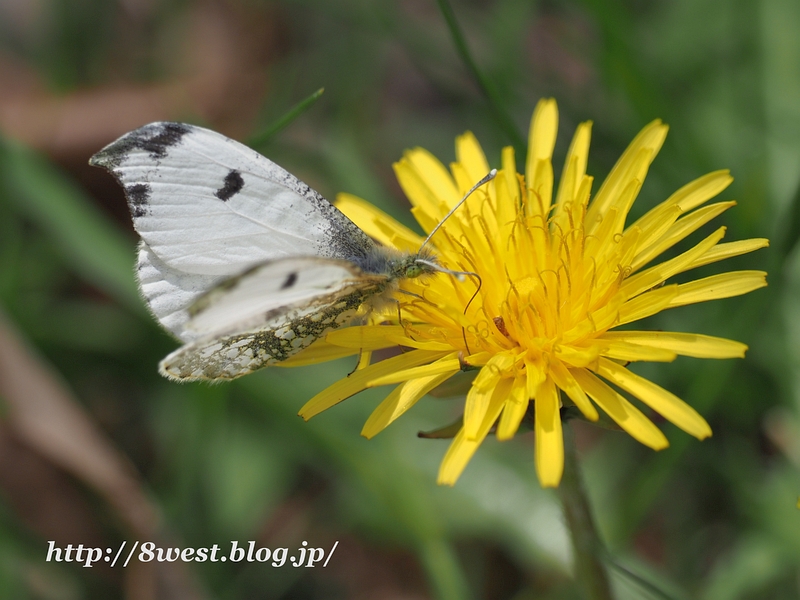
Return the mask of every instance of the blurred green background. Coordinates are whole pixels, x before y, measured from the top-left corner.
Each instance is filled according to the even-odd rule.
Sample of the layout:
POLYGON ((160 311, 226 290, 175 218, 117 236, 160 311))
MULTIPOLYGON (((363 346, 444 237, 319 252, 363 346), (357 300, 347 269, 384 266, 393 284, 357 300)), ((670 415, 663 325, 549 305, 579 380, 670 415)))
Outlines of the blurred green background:
POLYGON ((362 394, 304 424, 295 413, 309 397, 352 369, 352 359, 301 369, 269 369, 229 385, 176 385, 157 376, 156 363, 176 345, 148 316, 136 292, 132 269, 136 241, 122 193, 108 174, 87 166, 88 157, 117 136, 152 120, 182 120, 209 126, 240 140, 252 139, 320 86, 326 93, 305 113, 257 148, 331 199, 341 190, 357 194, 411 223, 390 165, 409 147, 426 146, 446 163, 454 159, 453 138, 469 128, 479 137, 493 166, 513 137, 495 116, 499 105, 519 132, 525 132, 536 100, 553 95, 559 102, 561 122, 555 161, 557 174, 574 126, 587 118, 595 122, 589 170, 599 182, 640 127, 660 116, 672 130, 633 210, 640 215, 686 182, 714 169, 730 168, 737 181, 720 197, 740 204, 707 227, 728 226, 728 240, 765 236, 772 247, 710 269, 767 268, 771 286, 747 296, 665 312, 647 324, 651 328, 707 333, 742 340, 752 347, 744 361, 704 361, 688 358, 639 370, 696 406, 713 426, 714 436, 701 443, 661 421, 672 446, 657 455, 622 433, 578 426, 583 469, 603 536, 619 566, 611 571, 618 598, 800 599, 800 378, 800 266, 795 248, 800 228, 800 5, 794 0, 453 0, 453 8, 476 63, 494 92, 491 105, 460 57, 436 0, 0 0, 0 598, 59 599, 129 599, 578 599, 581 593, 570 577, 570 548, 556 496, 540 489, 534 474, 531 433, 503 445, 489 438, 454 489, 436 487, 436 471, 448 441, 418 439, 415 433, 448 423, 461 413, 462 400, 427 399, 371 442, 357 435, 385 390, 362 394), (228 546, 231 539, 271 547, 339 546, 326 569, 239 563, 135 563, 127 568, 44 562, 48 541, 106 547, 149 539, 170 547, 228 546))

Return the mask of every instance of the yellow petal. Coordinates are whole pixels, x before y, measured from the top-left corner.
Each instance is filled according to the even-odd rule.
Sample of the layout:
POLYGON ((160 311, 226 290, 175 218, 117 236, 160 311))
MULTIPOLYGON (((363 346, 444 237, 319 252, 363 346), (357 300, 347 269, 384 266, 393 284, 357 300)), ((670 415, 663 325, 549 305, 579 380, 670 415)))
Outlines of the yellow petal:
POLYGON ((429 152, 421 148, 416 148, 407 152, 405 156, 415 167, 420 178, 435 197, 444 202, 451 208, 461 199, 461 195, 457 189, 453 180, 449 173, 442 163, 429 152))
POLYGON ((564 453, 562 429, 558 391, 552 380, 548 378, 540 385, 535 401, 535 461, 537 474, 542 487, 557 487, 562 477, 564 464, 564 453))
POLYGON ((413 207, 424 213, 426 219, 433 221, 435 225, 445 214, 442 210, 444 206, 441 202, 422 180, 410 160, 406 157, 393 164, 395 174, 400 185, 413 207))
POLYGON ((361 326, 354 326, 337 329, 328 333, 325 339, 330 344, 341 347, 359 350, 375 350, 388 348, 399 344, 388 337, 404 336, 404 328, 400 326, 378 325, 363 325, 361 326))
POLYGON ((685 185, 675 192, 666 200, 637 220, 633 225, 645 230, 649 228, 653 222, 659 218, 659 213, 668 207, 676 207, 685 213, 701 205, 727 188, 733 180, 728 170, 719 170, 705 175, 685 185))
POLYGON ((420 206, 415 206, 410 210, 415 219, 425 232, 430 232, 435 228, 445 213, 441 211, 434 212, 424 209, 420 206))
POLYGON ((592 121, 580 123, 576 129, 568 151, 559 185, 556 204, 560 206, 564 203, 573 201, 586 171, 591 135, 592 121))
POLYGON ((544 380, 546 375, 540 367, 534 363, 527 360, 525 361, 526 369, 526 388, 527 396, 530 400, 535 397, 538 391, 539 386, 544 380))
POLYGON ((373 412, 366 422, 361 432, 362 436, 371 439, 410 408, 426 394, 452 376, 452 373, 444 373, 411 380, 396 387, 381 403, 373 412))
MULTIPOLYGON (((591 334, 597 333, 608 329, 618 324, 618 321, 624 298, 621 293, 616 293, 596 310, 586 319, 586 323, 591 334)), ((587 356, 598 353, 595 348, 588 347, 585 351, 587 356)), ((573 363, 571 356, 569 362, 575 366, 587 366, 589 363, 583 364, 573 363)), ((575 342, 579 341, 575 338, 568 338, 565 334, 564 339, 571 339, 575 342)), ((557 350, 557 354, 561 354, 566 357, 561 351, 562 347, 557 350)))
POLYGON ((358 362, 355 370, 361 370, 369 366, 371 363, 372 351, 361 351, 358 362))
MULTIPOLYGON (((465 167, 461 163, 453 162, 450 165, 450 169, 454 180, 458 189, 462 196, 474 186, 475 182, 465 167)), ((463 208, 463 211, 457 214, 457 218, 465 216, 465 213, 469 211, 469 200, 463 208)))
MULTIPOLYGON (((464 432, 468 439, 478 439, 481 426, 485 419, 490 405, 490 401, 493 396, 500 379, 499 375, 492 373, 491 378, 494 382, 494 386, 477 387, 474 382, 467 395, 465 406, 464 419, 464 432)), ((489 377, 486 378, 488 383, 489 377)))
POLYGON ((591 403, 587 397, 585 392, 572 375, 570 371, 561 362, 556 360, 551 362, 550 369, 550 374, 557 386, 565 392, 586 418, 592 421, 596 421, 600 418, 596 409, 591 403))
POLYGON ((769 246, 769 240, 764 238, 754 238, 752 239, 743 240, 722 244, 718 244, 703 255, 691 265, 692 269, 698 267, 729 258, 741 255, 769 246))
POLYGON ((530 182, 534 174, 533 167, 537 161, 551 159, 556 140, 558 124, 558 113, 557 104, 553 98, 539 100, 535 108, 531 119, 529 131, 529 145, 526 163, 526 179, 530 182))
MULTIPOLYGON (((595 213, 601 219, 609 214, 612 209, 616 207, 617 213, 612 231, 616 234, 622 232, 629 210, 638 196, 646 176, 647 170, 653 159, 653 148, 641 148, 637 154, 633 157, 628 167, 627 180, 620 183, 614 196, 608 200, 604 211, 595 213)), ((586 220, 591 233, 597 232, 599 228, 599 221, 586 220)), ((595 215, 587 215, 588 219, 595 215)))
POLYGON ((520 194, 520 188, 516 170, 514 147, 503 147, 501 159, 502 169, 502 175, 515 206, 518 206, 520 194))
POLYGON ((631 265, 632 270, 637 270, 679 242, 711 220, 736 204, 734 201, 712 204, 680 219, 671 226, 662 237, 658 239, 648 247, 642 247, 631 265))
POLYGON ((478 436, 485 415, 490 405, 490 401, 498 389, 502 391, 506 388, 497 386, 505 377, 506 371, 511 368, 514 362, 514 357, 507 353, 494 354, 481 369, 473 382, 467 395, 464 416, 464 430, 467 438, 474 438, 478 436))
POLYGON ((631 230, 638 227, 642 231, 638 244, 640 252, 651 247, 664 236, 683 213, 678 206, 663 203, 651 211, 653 218, 645 221, 641 219, 627 229, 631 230))
POLYGON ((688 433, 701 440, 712 435, 710 426, 700 414, 678 397, 650 381, 631 372, 610 360, 600 358, 596 372, 601 376, 637 397, 668 420, 688 433))
POLYGON ((555 352, 557 358, 571 366, 578 367, 584 367, 594 363, 597 359, 599 355, 599 351, 596 347, 578 348, 565 345, 558 345, 555 352))
POLYGON ((625 432, 641 443, 655 450, 661 450, 669 446, 666 436, 647 417, 627 400, 586 369, 576 369, 571 371, 575 379, 586 392, 625 432))
POLYGON ((603 335, 592 343, 599 348, 600 354, 607 358, 628 362, 642 361, 663 362, 672 362, 678 356, 674 351, 656 347, 647 347, 640 345, 629 343, 625 341, 610 339, 607 335, 603 335))
POLYGON ((554 214, 554 219, 551 225, 551 232, 559 235, 553 235, 553 242, 557 243, 560 236, 563 236, 563 232, 569 230, 568 214, 567 205, 571 203, 577 191, 578 184, 574 184, 575 174, 578 167, 578 161, 575 156, 569 162, 565 164, 558 189, 554 214))
POLYGON ((472 183, 468 186, 470 187, 489 173, 490 169, 488 163, 481 147, 474 135, 470 132, 467 132, 456 138, 456 154, 457 160, 466 170, 472 183))
POLYGON ((310 365, 354 355, 359 353, 358 349, 340 347, 329 343, 323 339, 319 339, 305 349, 283 361, 276 363, 275 366, 282 367, 294 367, 310 365))
POLYGON ((620 325, 636 321, 653 315, 671 306, 671 303, 677 295, 679 286, 676 284, 662 287, 639 295, 623 304, 619 311, 619 317, 616 325, 620 325))
POLYGON ((689 250, 671 259, 652 267, 625 280, 620 289, 621 293, 627 298, 632 298, 643 292, 660 284, 673 276, 686 270, 698 259, 714 246, 725 235, 726 227, 720 228, 689 250))
POLYGON ((333 406, 339 402, 365 389, 368 382, 378 377, 403 369, 434 361, 442 357, 446 353, 422 350, 415 350, 404 354, 380 361, 360 371, 356 371, 346 378, 338 381, 313 397, 302 407, 298 414, 306 420, 333 406))
POLYGON ((518 429, 530 403, 527 394, 527 383, 525 378, 521 377, 516 377, 502 380, 498 387, 502 384, 508 389, 498 390, 498 394, 502 396, 507 396, 504 407, 504 409, 497 427, 496 436, 498 440, 502 441, 511 440, 518 429))
POLYGON ((457 434, 450 446, 441 464, 438 476, 437 483, 441 485, 454 485, 473 455, 497 420, 505 403, 500 394, 495 394, 492 398, 483 420, 474 438, 467 438, 464 428, 457 434))
POLYGON ((617 162, 600 188, 587 213, 586 219, 587 227, 592 232, 600 218, 612 204, 633 177, 643 181, 646 173, 646 165, 643 174, 639 165, 640 173, 633 173, 632 170, 642 150, 650 150, 648 160, 652 161, 660 149, 669 128, 657 119, 646 126, 631 143, 617 162))
POLYGON ((679 306, 741 295, 766 286, 766 272, 760 271, 733 271, 704 278, 684 284, 678 285, 678 294, 670 301, 670 307, 679 306))
POLYGON ((337 195, 335 206, 341 211, 369 236, 387 246, 410 252, 416 252, 422 243, 423 239, 412 231, 369 203, 353 195, 342 193, 337 195))
POLYGON ((733 178, 730 174, 729 170, 725 169, 712 172, 693 181, 681 188, 666 201, 677 205, 686 213, 696 208, 717 195, 727 188, 732 183, 733 178))
POLYGON ((374 387, 398 383, 418 378, 442 374, 447 374, 448 377, 460 371, 461 365, 456 353, 447 356, 432 363, 421 366, 394 372, 375 379, 368 382, 367 387, 374 387))
POLYGON ((495 385, 498 378, 506 375, 513 366, 516 361, 516 357, 510 353, 503 352, 493 355, 488 361, 477 376, 473 385, 482 389, 486 389, 495 385))
POLYGON ((542 99, 537 104, 532 117, 529 134, 529 146, 526 164, 526 180, 528 189, 532 191, 527 201, 532 208, 525 212, 530 215, 539 214, 547 216, 552 199, 553 175, 551 160, 557 134, 558 112, 555 100, 551 99, 542 99))
POLYGON ((722 338, 698 334, 654 331, 620 331, 618 332, 606 332, 600 339, 605 340, 622 341, 637 345, 668 350, 681 355, 699 358, 712 358, 716 359, 735 358, 743 358, 747 349, 747 345, 735 341, 722 338))
POLYGON ((453 345, 445 342, 429 341, 424 341, 413 339, 403 335, 390 335, 386 337, 396 345, 410 348, 441 351, 452 351, 453 345))
MULTIPOLYGON (((507 177, 507 171, 501 170, 495 180, 496 196, 497 205, 494 217, 497 227, 496 237, 500 239, 507 239, 513 226, 518 214, 519 204, 519 183, 516 179, 516 171, 511 171, 511 177, 507 177), (508 183, 510 179, 513 183, 508 183)), ((505 255, 509 249, 507 245, 504 245, 498 250, 505 255)))

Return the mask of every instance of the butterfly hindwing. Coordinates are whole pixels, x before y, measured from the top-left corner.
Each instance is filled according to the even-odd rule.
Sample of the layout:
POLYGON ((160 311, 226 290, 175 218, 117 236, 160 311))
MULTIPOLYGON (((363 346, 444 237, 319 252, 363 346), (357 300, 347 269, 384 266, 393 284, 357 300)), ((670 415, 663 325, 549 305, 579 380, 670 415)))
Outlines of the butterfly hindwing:
POLYGON ((296 257, 267 262, 257 266, 239 276, 226 280, 199 298, 188 310, 192 315, 186 327, 200 336, 171 354, 159 365, 163 375, 179 380, 213 379, 231 379, 282 361, 306 347, 329 331, 352 320, 365 302, 386 289, 390 282, 385 276, 366 274, 347 261, 317 257, 296 257))

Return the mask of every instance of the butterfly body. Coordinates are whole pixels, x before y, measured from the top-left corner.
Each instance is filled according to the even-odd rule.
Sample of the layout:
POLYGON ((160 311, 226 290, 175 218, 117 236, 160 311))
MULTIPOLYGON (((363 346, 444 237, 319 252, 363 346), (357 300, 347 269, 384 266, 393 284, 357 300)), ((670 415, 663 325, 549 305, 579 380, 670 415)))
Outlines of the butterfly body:
POLYGON ((142 239, 139 249, 137 272, 141 293, 158 322, 185 344, 160 362, 161 374, 178 380, 231 379, 287 359, 334 329, 387 302, 402 280, 435 272, 430 252, 402 253, 378 245, 329 202, 297 178, 248 147, 209 130, 180 123, 152 123, 125 135, 93 156, 90 163, 110 171, 124 188, 135 228, 142 239))

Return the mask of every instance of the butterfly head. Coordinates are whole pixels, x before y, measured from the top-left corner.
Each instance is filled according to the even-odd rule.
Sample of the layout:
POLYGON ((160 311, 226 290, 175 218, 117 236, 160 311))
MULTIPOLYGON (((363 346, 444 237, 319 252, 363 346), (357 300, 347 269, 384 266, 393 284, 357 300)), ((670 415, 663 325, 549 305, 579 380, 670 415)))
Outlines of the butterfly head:
POLYGON ((415 279, 442 270, 436 261, 433 252, 423 248, 418 253, 412 254, 402 254, 389 261, 390 278, 398 280, 405 279, 415 279))
POLYGON ((443 273, 453 276, 459 281, 465 281, 467 275, 474 276, 479 279, 481 278, 475 273, 468 271, 460 271, 448 269, 440 264, 432 252, 423 247, 416 254, 405 256, 397 266, 394 276, 399 279, 411 279, 436 273, 443 273))
POLYGON ((405 277, 413 279, 421 276, 427 273, 432 272, 432 269, 424 264, 418 263, 416 261, 406 267, 405 273, 405 277))

